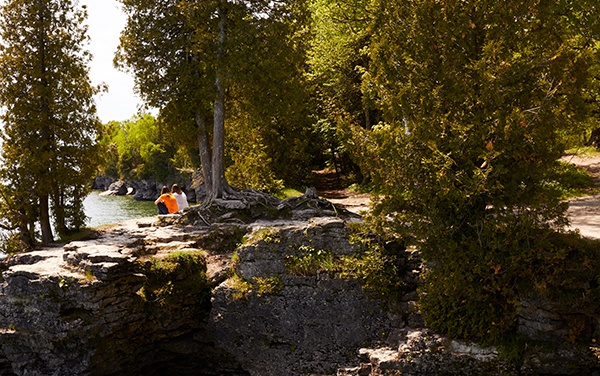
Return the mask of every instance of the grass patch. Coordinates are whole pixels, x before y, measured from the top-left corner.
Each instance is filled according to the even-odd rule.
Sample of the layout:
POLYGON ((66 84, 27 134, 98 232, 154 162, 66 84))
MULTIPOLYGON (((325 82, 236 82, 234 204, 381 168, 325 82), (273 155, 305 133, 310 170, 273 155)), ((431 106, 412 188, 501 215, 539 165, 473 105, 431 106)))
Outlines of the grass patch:
POLYGON ((331 251, 322 250, 318 250, 313 247, 302 245, 298 250, 303 254, 300 256, 289 255, 285 257, 284 262, 287 271, 291 274, 299 276, 312 276, 324 273, 334 273, 340 271, 342 266, 338 260, 333 255, 331 251))
POLYGON ((266 228, 262 228, 258 230, 251 233, 245 235, 243 239, 243 244, 252 244, 256 243, 260 241, 264 241, 265 243, 274 244, 280 242, 280 230, 272 227, 268 227, 266 228))
POLYGON ((257 296, 268 295, 274 295, 279 293, 283 288, 283 281, 278 277, 268 277, 262 278, 260 277, 254 278, 254 285, 256 286, 257 296))
POLYGON ((232 296, 234 300, 238 300, 245 299, 252 291, 252 284, 236 274, 234 274, 228 282, 233 291, 232 296))
POLYGON ((286 199, 292 197, 302 196, 304 193, 297 190, 293 188, 285 188, 275 193, 274 196, 280 199, 286 199))
POLYGON ((179 251, 172 253, 161 259, 153 258, 146 262, 144 266, 147 281, 139 292, 145 301, 156 303, 160 305, 173 302, 186 301, 194 300, 201 304, 208 295, 206 273, 206 261, 204 252, 200 251, 179 251))
POLYGON ((600 191, 599 187, 595 187, 594 180, 591 174, 585 170, 565 162, 560 162, 558 167, 554 174, 550 183, 551 187, 559 192, 561 199, 566 199, 595 194, 600 191))
POLYGON ((564 152, 568 155, 589 156, 600 156, 600 150, 599 150, 592 146, 577 146, 579 147, 574 147, 567 150, 564 152))
POLYGON ((269 277, 256 277, 249 281, 236 274, 235 274, 229 279, 229 284, 233 291, 232 296, 234 300, 239 300, 247 298, 250 294, 254 293, 259 297, 263 295, 274 295, 280 293, 284 286, 281 278, 275 276, 269 277))
POLYGON ((348 189, 350 191, 361 194, 376 194, 377 192, 374 187, 372 183, 362 184, 354 183, 350 185, 349 184, 348 189))

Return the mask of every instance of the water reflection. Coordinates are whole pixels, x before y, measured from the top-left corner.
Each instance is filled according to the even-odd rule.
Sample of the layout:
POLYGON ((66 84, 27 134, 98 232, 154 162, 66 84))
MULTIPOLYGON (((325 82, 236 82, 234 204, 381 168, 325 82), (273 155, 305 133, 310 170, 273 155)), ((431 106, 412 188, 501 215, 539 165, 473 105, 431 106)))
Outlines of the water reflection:
POLYGON ((87 223, 87 227, 96 227, 107 224, 111 224, 126 220, 151 216, 156 215, 157 211, 156 205, 151 201, 136 201, 130 196, 101 196, 99 191, 93 191, 88 195, 84 201, 84 208, 86 216, 90 218, 87 223))

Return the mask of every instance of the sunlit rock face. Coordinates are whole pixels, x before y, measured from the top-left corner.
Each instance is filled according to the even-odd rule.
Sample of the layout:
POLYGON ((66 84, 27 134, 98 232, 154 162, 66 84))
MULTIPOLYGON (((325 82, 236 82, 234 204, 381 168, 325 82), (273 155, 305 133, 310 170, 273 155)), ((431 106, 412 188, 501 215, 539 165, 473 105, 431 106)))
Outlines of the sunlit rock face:
POLYGON ((358 249, 348 241, 348 223, 357 217, 341 219, 332 210, 317 218, 301 219, 319 208, 313 207, 297 215, 286 209, 282 219, 246 218, 245 222, 230 214, 193 223, 172 217, 127 222, 104 231, 92 239, 15 255, 6 262, 0 287, 0 375, 273 375, 332 374, 340 366, 353 362, 354 351, 363 343, 379 339, 404 320, 367 295, 356 281, 324 273, 296 274, 285 265, 286 258, 309 248, 347 256, 358 249), (202 256, 200 261, 174 267, 160 266, 172 257, 187 253, 202 256), (277 280, 278 287, 263 291, 255 287, 260 280, 277 280), (277 240, 271 242, 260 234, 265 230, 276 232, 277 240), (255 286, 244 290, 234 284, 239 278, 255 286))
POLYGON ((0 376, 90 375, 269 376, 424 374, 482 375, 501 370, 504 375, 554 374, 591 375, 599 360, 572 349, 528 355, 519 367, 499 358, 499 350, 444 338, 426 327, 416 308, 421 262, 415 250, 406 250, 396 266, 405 272, 402 292, 394 305, 380 301, 355 280, 327 267, 327 257, 338 259, 355 255, 363 247, 351 242, 351 223, 361 220, 318 199, 300 198, 282 202, 254 200, 256 206, 243 199, 220 201, 207 210, 192 210, 184 214, 130 221, 101 231, 90 239, 11 256, 3 265, 0 283, 0 376))
POLYGON ((205 276, 205 263, 197 270, 173 273, 171 280, 165 283, 170 289, 168 294, 151 301, 143 293, 153 272, 149 265, 150 256, 158 258, 165 257, 170 251, 161 249, 165 244, 181 244, 183 237, 175 231, 149 227, 145 231, 117 229, 94 240, 70 243, 64 246, 16 255, 9 260, 9 268, 4 272, 0 293, 0 370, 0 374, 37 375, 185 374, 185 370, 194 364, 211 372, 209 365, 222 361, 233 365, 232 359, 213 350, 205 334, 210 307, 209 290, 206 284, 198 283, 195 288, 189 288, 185 282, 191 279, 199 281, 197 275, 205 276))

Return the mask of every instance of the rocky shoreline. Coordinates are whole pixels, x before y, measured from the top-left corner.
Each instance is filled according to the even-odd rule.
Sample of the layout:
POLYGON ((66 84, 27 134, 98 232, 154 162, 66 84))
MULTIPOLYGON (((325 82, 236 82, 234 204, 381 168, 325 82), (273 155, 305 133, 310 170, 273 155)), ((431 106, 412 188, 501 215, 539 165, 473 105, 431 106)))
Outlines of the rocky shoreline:
MULTIPOLYGON (((208 211, 193 210, 182 216, 155 217, 125 222, 104 230, 90 239, 12 256, 5 264, 0 282, 0 375, 250 375, 255 376, 362 375, 597 375, 599 361, 587 345, 530 352, 518 366, 499 356, 499 350, 444 338, 425 327, 416 308, 420 263, 418 255, 408 249, 403 260, 406 285, 411 287, 397 305, 385 303, 362 288, 356 281, 322 271, 293 271, 288 262, 322 250, 340 257, 358 252, 360 247, 350 241, 351 225, 361 218, 324 200, 301 197, 283 201, 237 200, 219 201, 208 211)), ((549 332, 560 329, 560 315, 554 314, 548 323, 540 311, 523 320, 529 327, 549 332)))
POLYGON ((170 183, 160 182, 152 179, 144 180, 117 180, 108 176, 99 176, 95 178, 90 189, 103 191, 102 195, 113 195, 120 196, 131 195, 135 200, 142 201, 154 201, 160 194, 162 187, 166 185, 170 187, 173 183, 177 183, 186 194, 189 202, 193 203, 202 201, 206 195, 205 189, 202 184, 194 184, 193 181, 202 181, 200 173, 196 173, 194 179, 186 180, 179 178, 170 183))

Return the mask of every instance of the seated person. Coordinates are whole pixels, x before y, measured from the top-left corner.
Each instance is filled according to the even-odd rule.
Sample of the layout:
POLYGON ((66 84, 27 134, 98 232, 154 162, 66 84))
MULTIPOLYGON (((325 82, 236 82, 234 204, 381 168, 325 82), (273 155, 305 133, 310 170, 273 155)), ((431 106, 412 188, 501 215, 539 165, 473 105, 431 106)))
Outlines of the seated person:
POLYGON ((171 191, 177 201, 179 212, 181 213, 189 206, 187 201, 187 197, 186 195, 177 184, 173 184, 171 191))
POLYGON ((163 186, 161 193, 159 197, 155 202, 158 208, 158 214, 170 214, 175 213, 179 210, 178 207, 176 198, 172 194, 167 186, 163 186))

